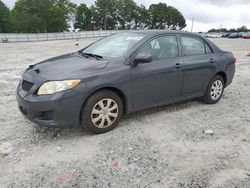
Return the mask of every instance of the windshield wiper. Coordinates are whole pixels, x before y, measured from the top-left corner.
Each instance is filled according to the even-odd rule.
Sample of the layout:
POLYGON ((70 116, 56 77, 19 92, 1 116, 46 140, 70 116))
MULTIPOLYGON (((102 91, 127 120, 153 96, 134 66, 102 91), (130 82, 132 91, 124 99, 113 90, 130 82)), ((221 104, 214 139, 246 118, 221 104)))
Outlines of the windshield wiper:
POLYGON ((87 53, 81 52, 82 55, 86 57, 92 57, 98 59, 102 59, 103 57, 102 56, 90 53, 87 53))

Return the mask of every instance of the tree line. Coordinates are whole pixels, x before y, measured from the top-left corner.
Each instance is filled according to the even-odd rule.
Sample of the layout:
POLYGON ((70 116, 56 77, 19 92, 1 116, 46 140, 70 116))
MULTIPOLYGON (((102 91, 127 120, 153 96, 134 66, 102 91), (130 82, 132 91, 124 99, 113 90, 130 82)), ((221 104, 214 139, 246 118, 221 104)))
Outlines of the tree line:
POLYGON ((249 32, 250 30, 250 29, 249 29, 245 26, 243 26, 236 29, 234 28, 228 29, 224 28, 218 29, 212 29, 207 32, 212 33, 216 33, 214 32, 219 33, 217 32, 232 33, 245 32, 249 32))
POLYGON ((143 5, 139 5, 132 0, 96 0, 93 5, 89 6, 83 3, 79 5, 73 3, 69 0, 17 0, 13 9, 10 9, 0 0, 0 33, 6 33, 10 32, 15 33, 24 32, 22 33, 60 32, 68 30, 70 22, 76 28, 87 31, 90 30, 103 30, 126 29, 163 29, 182 30, 186 25, 186 21, 181 12, 177 9, 164 3, 152 4, 147 8, 143 5))

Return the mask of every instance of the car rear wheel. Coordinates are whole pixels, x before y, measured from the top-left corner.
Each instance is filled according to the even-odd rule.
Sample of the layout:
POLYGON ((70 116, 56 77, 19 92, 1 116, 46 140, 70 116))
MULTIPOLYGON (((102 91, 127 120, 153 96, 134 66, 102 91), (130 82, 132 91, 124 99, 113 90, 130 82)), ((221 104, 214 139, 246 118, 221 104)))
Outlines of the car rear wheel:
POLYGON ((217 75, 210 81, 210 82, 207 88, 206 94, 205 95, 202 99, 203 102, 207 104, 214 104, 218 102, 221 98, 223 94, 225 85, 224 79, 221 76, 217 75))
POLYGON ((109 90, 102 90, 90 96, 83 108, 82 113, 82 125, 87 132, 96 133, 101 134, 99 133, 104 133, 109 131, 116 127, 123 113, 123 106, 122 101, 119 96, 115 93, 109 90))

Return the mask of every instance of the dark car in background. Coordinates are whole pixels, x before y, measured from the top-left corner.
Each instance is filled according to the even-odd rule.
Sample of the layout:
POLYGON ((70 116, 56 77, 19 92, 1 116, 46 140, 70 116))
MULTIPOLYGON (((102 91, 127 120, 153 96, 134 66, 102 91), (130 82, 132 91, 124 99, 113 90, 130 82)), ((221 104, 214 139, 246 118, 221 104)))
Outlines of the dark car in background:
POLYGON ((178 31, 143 31, 139 32, 128 32, 115 34, 105 38, 77 52, 56 57, 31 66, 24 72, 20 81, 17 87, 16 95, 20 111, 29 119, 37 124, 49 126, 70 125, 82 125, 88 132, 103 133, 111 130, 116 126, 123 115, 137 111, 181 101, 199 98, 204 102, 208 104, 214 104, 218 102, 222 96, 224 89, 232 82, 235 71, 235 64, 236 60, 232 53, 224 51, 219 48, 209 40, 199 35, 191 33, 178 31))
POLYGON ((232 33, 227 37, 232 38, 243 38, 243 37, 245 33, 243 32, 240 32, 236 33, 232 33))
POLYGON ((231 33, 223 33, 222 36, 224 38, 228 38, 230 34, 231 33))

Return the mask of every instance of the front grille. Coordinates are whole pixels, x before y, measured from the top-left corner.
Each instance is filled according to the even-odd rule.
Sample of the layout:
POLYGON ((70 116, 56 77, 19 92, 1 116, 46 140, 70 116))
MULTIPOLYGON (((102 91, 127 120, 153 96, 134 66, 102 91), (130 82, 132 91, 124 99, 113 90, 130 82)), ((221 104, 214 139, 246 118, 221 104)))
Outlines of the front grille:
POLYGON ((34 84, 25 80, 23 80, 22 83, 22 89, 27 92, 30 91, 30 90, 34 84))

